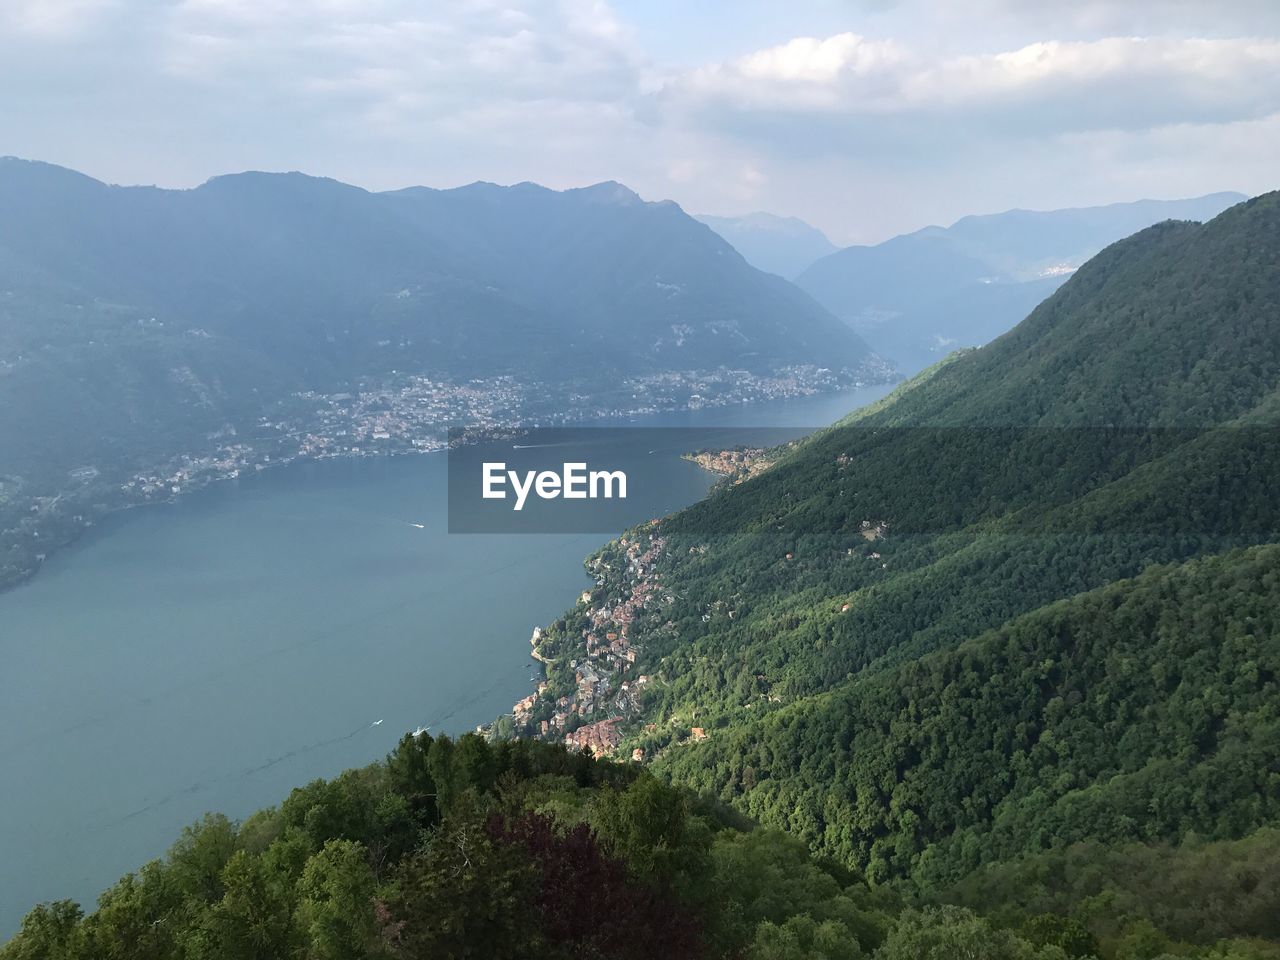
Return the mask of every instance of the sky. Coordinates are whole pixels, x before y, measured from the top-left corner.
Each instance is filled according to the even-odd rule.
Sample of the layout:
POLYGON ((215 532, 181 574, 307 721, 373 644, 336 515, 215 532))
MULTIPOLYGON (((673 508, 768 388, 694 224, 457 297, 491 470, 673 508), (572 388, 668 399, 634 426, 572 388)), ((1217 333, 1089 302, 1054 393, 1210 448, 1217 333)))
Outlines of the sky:
POLYGON ((376 189, 532 180, 558 189, 617 179, 651 200, 673 199, 691 213, 730 215, 759 210, 803 218, 841 244, 875 241, 925 225, 1017 207, 1044 209, 1235 190, 1253 194, 1280 187, 1280 1, 1257 0, 610 0, 0 0, 0 153, 59 163, 114 183, 189 187, 216 175, 248 169, 299 170, 376 189))

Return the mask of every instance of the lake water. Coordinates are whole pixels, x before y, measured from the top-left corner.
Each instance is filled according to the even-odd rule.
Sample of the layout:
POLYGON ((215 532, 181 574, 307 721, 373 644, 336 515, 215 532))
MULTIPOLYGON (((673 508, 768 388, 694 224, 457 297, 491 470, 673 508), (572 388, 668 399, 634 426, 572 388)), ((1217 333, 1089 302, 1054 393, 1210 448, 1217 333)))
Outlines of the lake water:
MULTIPOLYGON (((69 896, 91 908, 99 892, 124 873, 163 853, 184 825, 213 809, 237 818, 280 800, 296 785, 378 759, 413 727, 458 733, 490 720, 530 691, 529 632, 562 612, 588 582, 581 561, 606 538, 587 534, 447 535, 445 455, 415 457, 303 463, 208 488, 174 503, 113 515, 72 548, 56 553, 31 582, 0 597, 0 771, 0 940, 14 932, 22 915, 36 902, 69 896)), ((818 427, 888 392, 886 386, 815 398, 651 418, 645 425, 818 427)), ((630 523, 672 511, 701 497, 714 478, 673 454, 667 459, 661 484, 640 491, 630 523)))

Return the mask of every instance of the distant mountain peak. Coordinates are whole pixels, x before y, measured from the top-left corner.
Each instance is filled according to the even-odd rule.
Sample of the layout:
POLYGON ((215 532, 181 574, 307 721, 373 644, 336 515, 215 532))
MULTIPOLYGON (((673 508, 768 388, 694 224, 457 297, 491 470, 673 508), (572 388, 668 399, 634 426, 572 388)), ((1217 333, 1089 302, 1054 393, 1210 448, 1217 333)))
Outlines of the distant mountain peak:
POLYGON ((756 211, 732 217, 699 214, 696 218, 709 225, 733 223, 741 229, 784 234, 812 236, 817 235, 829 240, 820 229, 795 216, 784 216, 762 211, 756 211))
POLYGON ((583 187, 570 192, 579 193, 595 202, 620 204, 621 205, 638 204, 644 202, 640 196, 628 187, 616 181, 610 180, 583 187))
POLYGON ((737 249, 748 262, 760 269, 790 278, 796 277, 815 261, 836 252, 836 248, 822 231, 796 217, 775 215, 762 210, 739 216, 698 215, 694 217, 717 233, 737 249))
POLYGON ((875 245, 848 247, 819 260, 795 279, 799 286, 863 334, 878 352, 899 364, 907 372, 922 369, 941 357, 940 345, 980 345, 1013 327, 1080 265, 1108 245, 1163 220, 1207 221, 1244 198, 1238 194, 1223 192, 1182 200, 1160 201, 1152 200, 1045 211, 1014 209, 1000 213, 964 216, 948 227, 931 225, 875 245))
POLYGON ((14 156, 2 156, 0 160, 0 176, 10 177, 39 178, 43 181, 50 183, 76 184, 83 187, 88 186, 107 187, 105 183, 85 174, 57 164, 14 156))
POLYGON ((672 204, 650 204, 616 180, 560 191, 527 181, 508 186, 481 182, 442 191, 419 186, 381 193, 301 172, 246 171, 215 177, 193 189, 110 188, 61 168, 8 161, 0 166, 0 228, 22 240, 8 269, 58 278, 59 284, 147 312, 180 315, 186 325, 226 337, 271 365, 304 357, 312 370, 353 370, 355 348, 330 346, 358 339, 364 372, 385 363, 467 373, 517 370, 526 376, 554 373, 571 349, 590 359, 593 378, 606 366, 625 373, 747 365, 762 370, 796 363, 855 369, 869 361, 870 352, 858 336, 798 290, 725 255, 727 247, 672 204), (688 289, 688 297, 672 298, 645 282, 655 276, 688 289), (382 300, 388 290, 421 292, 390 311, 382 300), (672 327, 689 328, 673 347, 672 327))
POLYGON ((241 172, 214 176, 194 189, 198 191, 240 190, 245 188, 252 190, 283 188, 291 190, 302 189, 321 189, 354 193, 368 194, 363 188, 328 177, 315 176, 298 171, 270 171, 249 170, 241 172))

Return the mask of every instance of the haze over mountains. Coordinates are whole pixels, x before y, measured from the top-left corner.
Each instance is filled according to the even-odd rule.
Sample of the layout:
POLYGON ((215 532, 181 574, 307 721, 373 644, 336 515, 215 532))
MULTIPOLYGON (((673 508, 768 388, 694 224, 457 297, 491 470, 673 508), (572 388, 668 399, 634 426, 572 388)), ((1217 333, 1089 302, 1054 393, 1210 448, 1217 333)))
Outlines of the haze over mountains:
MULTIPOLYGON (((1002 959, 1273 960, 1278 936, 1273 879, 1280 874, 1280 438, 1280 193, 1238 203, 1203 224, 1167 219, 1110 245, 1075 270, 1045 267, 1100 236, 1106 217, 1048 215, 1054 228, 1036 245, 1013 219, 977 218, 913 239, 962 290, 975 269, 998 270, 1011 286, 1068 278, 1011 331, 922 372, 888 398, 781 452, 764 472, 610 542, 589 563, 595 583, 533 640, 547 680, 483 739, 407 735, 386 763, 308 785, 240 826, 214 816, 184 834, 167 858, 118 883, 88 919, 67 903, 38 908, 2 957, 126 955, 142 939, 157 957, 193 947, 221 957, 230 943, 281 956, 340 931, 354 957, 494 942, 503 956, 536 929, 540 944, 600 944, 599 955, 651 955, 654 918, 679 918, 684 956, 911 958, 949 951, 1002 959), (650 765, 593 762, 513 735, 613 749, 650 765), (568 926, 583 877, 593 896, 612 891, 608 920, 568 926), (951 906, 918 914, 904 903, 951 906)), ((584 320, 603 299, 651 310, 650 269, 672 242, 764 296, 787 282, 760 274, 678 211, 649 247, 632 222, 651 210, 613 184, 560 195, 528 187, 367 194, 325 181, 246 174, 180 195, 202 211, 199 232, 171 213, 171 195, 77 183, 37 213, 18 192, 0 195, 32 241, 5 254, 6 318, 45 332, 6 358, 5 379, 63 369, 66 390, 116 390, 126 404, 151 402, 148 382, 127 379, 137 362, 163 371, 194 342, 222 344, 223 374, 256 359, 265 389, 279 348, 297 382, 342 376, 344 353, 377 370, 377 347, 426 362, 407 340, 436 316, 368 306, 417 264, 421 288, 474 307, 514 290, 512 314, 478 320, 489 334, 519 335, 552 297, 557 256, 533 246, 564 242, 594 275, 566 280, 563 336, 609 336, 584 320), (152 233, 129 251, 112 248, 121 214, 91 214, 102 193, 140 201, 152 233), (355 308, 375 332, 402 336, 369 346, 341 318, 355 308), (100 299, 142 295, 178 327, 100 299), (101 343, 118 350, 118 365, 86 383, 101 343), (484 286, 479 261, 512 271, 500 291, 484 286), (629 272, 603 259, 602 249, 635 249, 629 272), (308 237, 340 216, 347 234, 308 237), (427 224, 460 224, 448 243, 427 224), (362 287, 345 262, 359 256, 362 287)), ((465 334, 433 345, 476 363, 465 334)), ((211 390, 191 369, 171 389, 211 390)))
MULTIPOLYGON (((751 375, 792 377, 800 366, 820 377, 887 377, 890 371, 851 329, 787 281, 751 267, 728 243, 670 202, 648 203, 617 182, 557 192, 527 182, 506 188, 483 182, 448 191, 419 187, 382 194, 303 174, 247 173, 218 177, 190 191, 111 186, 52 164, 0 158, 0 408, 10 413, 0 418, 0 534, 53 509, 43 501, 74 487, 88 501, 182 453, 229 464, 227 447, 283 417, 278 405, 311 394, 340 396, 411 375, 465 384, 469 379, 506 377, 531 389, 542 383, 583 398, 633 394, 627 378, 712 372, 736 382, 751 375), (103 490, 83 489, 86 476, 103 490)), ((0 582, 11 565, 27 570, 51 538, 32 529, 20 545, 0 552, 0 582)), ((297 422, 298 446, 313 448, 314 423, 297 422)), ((62 500, 56 508, 81 519, 96 511, 62 500)))
POLYGON ((416 188, 381 194, 301 174, 249 173, 219 177, 193 190, 111 187, 62 168, 10 159, 0 162, 0 244, 6 289, 93 299, 155 313, 157 319, 203 329, 304 380, 413 363, 458 374, 517 369, 528 376, 586 361, 605 373, 731 365, 763 370, 790 363, 857 364, 868 354, 861 341, 794 287, 750 268, 732 248, 669 202, 647 203, 618 183, 606 183, 560 193, 527 183, 505 188, 481 182, 450 191, 416 188))
POLYGON ((815 261, 838 250, 823 232, 798 218, 777 216, 762 211, 736 217, 700 215, 696 218, 706 224, 730 243, 755 267, 793 280, 815 261))
POLYGON ((1245 197, 1235 193, 1217 193, 1189 200, 1148 200, 1097 207, 1040 212, 1023 210, 963 218, 948 228, 933 226, 871 246, 851 246, 816 261, 796 277, 796 283, 861 334, 878 351, 895 362, 903 372, 913 373, 960 347, 981 345, 1014 326, 1090 257, 1109 244, 1151 224, 1167 219, 1205 221, 1245 197))

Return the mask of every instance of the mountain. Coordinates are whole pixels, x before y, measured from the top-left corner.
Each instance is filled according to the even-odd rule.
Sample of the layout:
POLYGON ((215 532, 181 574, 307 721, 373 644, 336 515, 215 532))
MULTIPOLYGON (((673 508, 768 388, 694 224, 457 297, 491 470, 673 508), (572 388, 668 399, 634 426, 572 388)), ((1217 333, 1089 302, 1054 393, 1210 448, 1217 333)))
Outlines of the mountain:
POLYGON ((1280 304, 1280 193, 1235 205, 1206 224, 1163 222, 1102 250, 1012 331, 923 372, 885 400, 814 436, 754 478, 720 489, 680 514, 627 533, 587 564, 598 579, 590 598, 547 627, 537 651, 553 663, 544 699, 521 715, 530 730, 546 720, 553 731, 582 700, 570 662, 639 686, 621 748, 642 750, 662 774, 802 838, 812 849, 883 883, 907 883, 929 896, 982 887, 978 871, 1019 873, 1028 858, 1064 858, 1075 843, 1106 851, 1155 842, 1181 848, 1260 837, 1280 823, 1280 628, 1275 613, 1280 576, 1280 304), (626 637, 636 665, 617 667, 583 638, 608 629, 626 637))
POLYGON ((1207 223, 1163 222, 1101 251, 1013 331, 928 369, 884 400, 781 452, 772 466, 678 514, 627 532, 587 562, 595 586, 535 639, 549 682, 504 723, 562 743, 503 737, 407 735, 385 762, 309 784, 239 825, 213 815, 186 830, 166 857, 119 881, 88 916, 67 901, 36 907, 0 958, 133 956, 576 957, 920 958, 1274 960, 1280 941, 1275 899, 1280 865, 1280 438, 1280 193, 1235 206, 1207 223), (634 762, 604 761, 564 747, 617 740, 634 762))
POLYGON ((848 247, 818 261, 797 277, 797 284, 846 321, 906 372, 918 371, 956 348, 984 344, 1012 327, 1067 279, 1083 262, 1109 244, 1164 219, 1204 221, 1246 198, 1235 193, 1219 193, 1189 200, 1163 201, 1148 200, 1097 207, 1044 212, 1013 210, 1001 214, 965 217, 949 227, 931 227, 872 246, 848 247))
POLYGON ((673 516, 629 530, 587 562, 596 583, 576 605, 534 638, 548 683, 483 738, 407 734, 385 762, 309 784, 239 825, 213 815, 184 831, 167 856, 122 879, 88 916, 66 900, 35 908, 0 958, 341 956, 716 957, 906 960, 966 956, 1010 960, 1275 960, 1280 941, 1275 899, 1280 862, 1280 374, 1280 192, 1237 205, 1205 224, 1165 221, 1101 251, 1011 332, 926 370, 882 401, 775 455, 774 465, 673 516), (632 756, 629 764, 566 751, 565 741, 632 756))
POLYGON ((121 304, 228 339, 303 380, 344 377, 404 364, 461 374, 513 372, 532 377, 587 361, 606 374, 737 366, 760 370, 791 363, 858 364, 868 353, 862 342, 794 287, 749 267, 731 247, 669 202, 647 203, 616 182, 560 193, 527 183, 505 188, 481 183, 445 192, 420 188, 377 194, 330 180, 291 174, 249 173, 216 178, 193 190, 111 187, 59 168, 10 159, 0 162, 0 242, 5 285, 54 284, 67 295, 121 304))
POLYGON ((358 447, 357 425, 391 415, 400 427, 365 430, 365 439, 412 448, 425 410, 443 410, 436 420, 517 416, 533 401, 556 413, 573 396, 585 412, 653 401, 637 378, 712 376, 733 384, 803 369, 814 382, 889 374, 856 334, 789 282, 750 267, 730 245, 670 202, 648 203, 615 182, 560 193, 527 183, 506 187, 480 183, 452 190, 410 189, 379 194, 303 174, 248 173, 218 177, 190 191, 111 186, 54 165, 0 158, 0 487, 0 586, 29 573, 51 547, 69 539, 106 509, 285 459, 358 447), (423 376, 452 385, 449 403, 405 394, 423 376))
POLYGON ((837 248, 820 230, 795 217, 780 217, 763 211, 736 217, 700 215, 695 218, 708 226, 737 249, 749 263, 761 270, 791 279, 795 278, 816 261, 836 252, 837 248))

